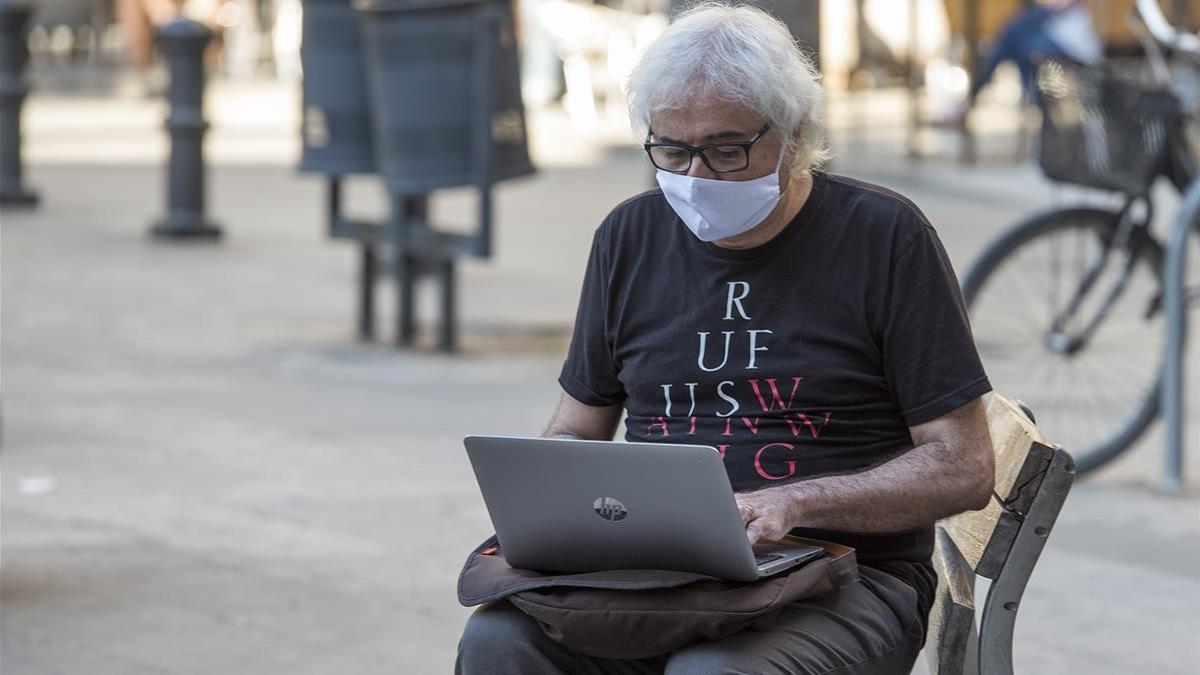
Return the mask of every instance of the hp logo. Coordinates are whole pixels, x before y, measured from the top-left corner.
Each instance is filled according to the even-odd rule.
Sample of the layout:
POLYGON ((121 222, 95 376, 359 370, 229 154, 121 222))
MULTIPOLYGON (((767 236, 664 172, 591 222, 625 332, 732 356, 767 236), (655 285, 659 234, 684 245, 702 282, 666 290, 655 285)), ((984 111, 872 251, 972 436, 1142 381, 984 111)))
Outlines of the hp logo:
POLYGON ((593 504, 594 511, 602 518, 614 522, 620 521, 626 518, 628 514, 626 507, 619 501, 610 497, 600 497, 595 500, 593 504))

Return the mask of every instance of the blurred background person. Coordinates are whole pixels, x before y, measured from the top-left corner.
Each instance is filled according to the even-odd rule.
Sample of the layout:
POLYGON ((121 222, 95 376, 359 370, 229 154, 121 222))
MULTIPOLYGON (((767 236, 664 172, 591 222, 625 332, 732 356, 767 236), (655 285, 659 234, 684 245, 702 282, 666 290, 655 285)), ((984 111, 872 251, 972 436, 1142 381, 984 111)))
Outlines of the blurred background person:
MULTIPOLYGON (((219 68, 227 74, 244 76, 253 74, 259 58, 260 39, 271 40, 272 36, 263 36, 263 21, 260 15, 263 9, 288 15, 284 21, 294 34, 299 32, 298 19, 289 22, 290 14, 299 14, 298 2, 276 2, 265 9, 258 0, 115 0, 117 19, 123 35, 124 50, 133 69, 118 90, 122 93, 137 95, 157 94, 162 86, 153 73, 157 31, 176 18, 185 17, 202 23, 214 31, 214 38, 205 54, 205 62, 210 71, 219 68)), ((298 40, 283 40, 291 51, 298 50, 298 40)))
POLYGON ((1066 58, 1085 63, 1099 62, 1103 54, 1101 42, 1097 36, 1088 11, 1079 0, 1032 0, 1005 25, 992 45, 982 66, 973 78, 966 98, 941 121, 947 126, 962 126, 981 90, 990 83, 998 67, 1006 61, 1011 61, 1018 70, 1025 101, 1032 101, 1034 69, 1038 60, 1046 58, 1066 58))
POLYGON ((126 49, 132 64, 139 73, 143 73, 149 69, 152 63, 155 33, 157 29, 181 14, 182 4, 181 0, 117 0, 117 16, 125 35, 126 49))

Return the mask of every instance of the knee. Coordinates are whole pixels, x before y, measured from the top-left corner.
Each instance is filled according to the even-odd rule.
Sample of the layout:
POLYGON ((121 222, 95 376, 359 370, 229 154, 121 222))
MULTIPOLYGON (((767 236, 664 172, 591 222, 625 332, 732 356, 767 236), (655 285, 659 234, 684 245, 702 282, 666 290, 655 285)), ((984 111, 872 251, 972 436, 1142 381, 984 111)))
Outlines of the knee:
POLYGON ((458 666, 455 671, 460 673, 489 672, 498 663, 513 663, 523 660, 522 655, 543 636, 540 629, 532 618, 515 609, 508 602, 500 601, 482 607, 473 613, 466 623, 458 648, 458 666))
POLYGON ((672 654, 663 675, 686 675, 728 673, 752 673, 756 671, 751 664, 727 648, 722 648, 716 644, 702 642, 688 647, 672 654))

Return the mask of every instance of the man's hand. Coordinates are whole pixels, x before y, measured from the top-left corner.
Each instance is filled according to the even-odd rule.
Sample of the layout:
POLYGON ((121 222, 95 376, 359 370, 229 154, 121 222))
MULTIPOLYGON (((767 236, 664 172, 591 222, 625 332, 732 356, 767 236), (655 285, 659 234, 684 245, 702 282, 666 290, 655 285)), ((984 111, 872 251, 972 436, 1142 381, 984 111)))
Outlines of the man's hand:
POLYGON ((746 527, 747 538, 752 545, 760 541, 774 541, 782 539, 793 527, 796 518, 793 500, 788 490, 776 486, 748 493, 736 494, 735 498, 746 527))

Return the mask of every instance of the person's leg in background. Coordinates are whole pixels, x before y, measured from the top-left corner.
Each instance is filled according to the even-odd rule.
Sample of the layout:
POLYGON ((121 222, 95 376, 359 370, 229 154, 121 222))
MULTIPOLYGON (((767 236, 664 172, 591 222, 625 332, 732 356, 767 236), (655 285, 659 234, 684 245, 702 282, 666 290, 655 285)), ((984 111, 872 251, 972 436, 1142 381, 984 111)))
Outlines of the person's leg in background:
POLYGON ((1020 73, 1023 90, 1028 95, 1031 90, 1036 55, 1053 55, 1061 52, 1045 33, 1043 26, 1052 13, 1051 8, 1036 4, 1022 10, 1008 22, 1000 34, 988 48, 986 57, 971 79, 970 87, 965 100, 938 122, 944 126, 961 127, 983 88, 990 82, 1000 64, 1012 60, 1020 73))
POLYGON ((224 27, 221 22, 224 0, 121 0, 115 0, 117 16, 122 28, 133 73, 126 89, 128 94, 147 95, 155 92, 156 87, 151 81, 151 71, 154 63, 155 43, 158 29, 175 19, 185 15, 203 23, 214 31, 215 38, 206 50, 204 56, 205 66, 210 70, 215 69, 221 57, 221 42, 220 37, 224 27))
POLYGON ((1022 58, 1012 59, 1019 72, 1025 103, 1034 103, 1036 96, 1035 77, 1037 64, 1040 60, 1048 58, 1061 58, 1068 57, 1068 54, 1047 35, 1043 33, 1030 35, 1026 41, 1022 58))
POLYGON ((968 101, 974 101, 981 89, 989 83, 999 65, 1005 61, 1011 60, 1021 69, 1023 63, 1027 64, 1031 63, 1031 50, 1048 40, 1042 29, 1043 23, 1052 15, 1049 8, 1036 4, 1022 11, 1007 24, 1001 34, 990 47, 988 56, 972 81, 971 89, 968 96, 968 101))
POLYGON ((125 35, 129 56, 134 67, 140 72, 146 71, 152 63, 155 33, 156 29, 180 14, 180 5, 172 0, 117 0, 117 15, 125 35))

